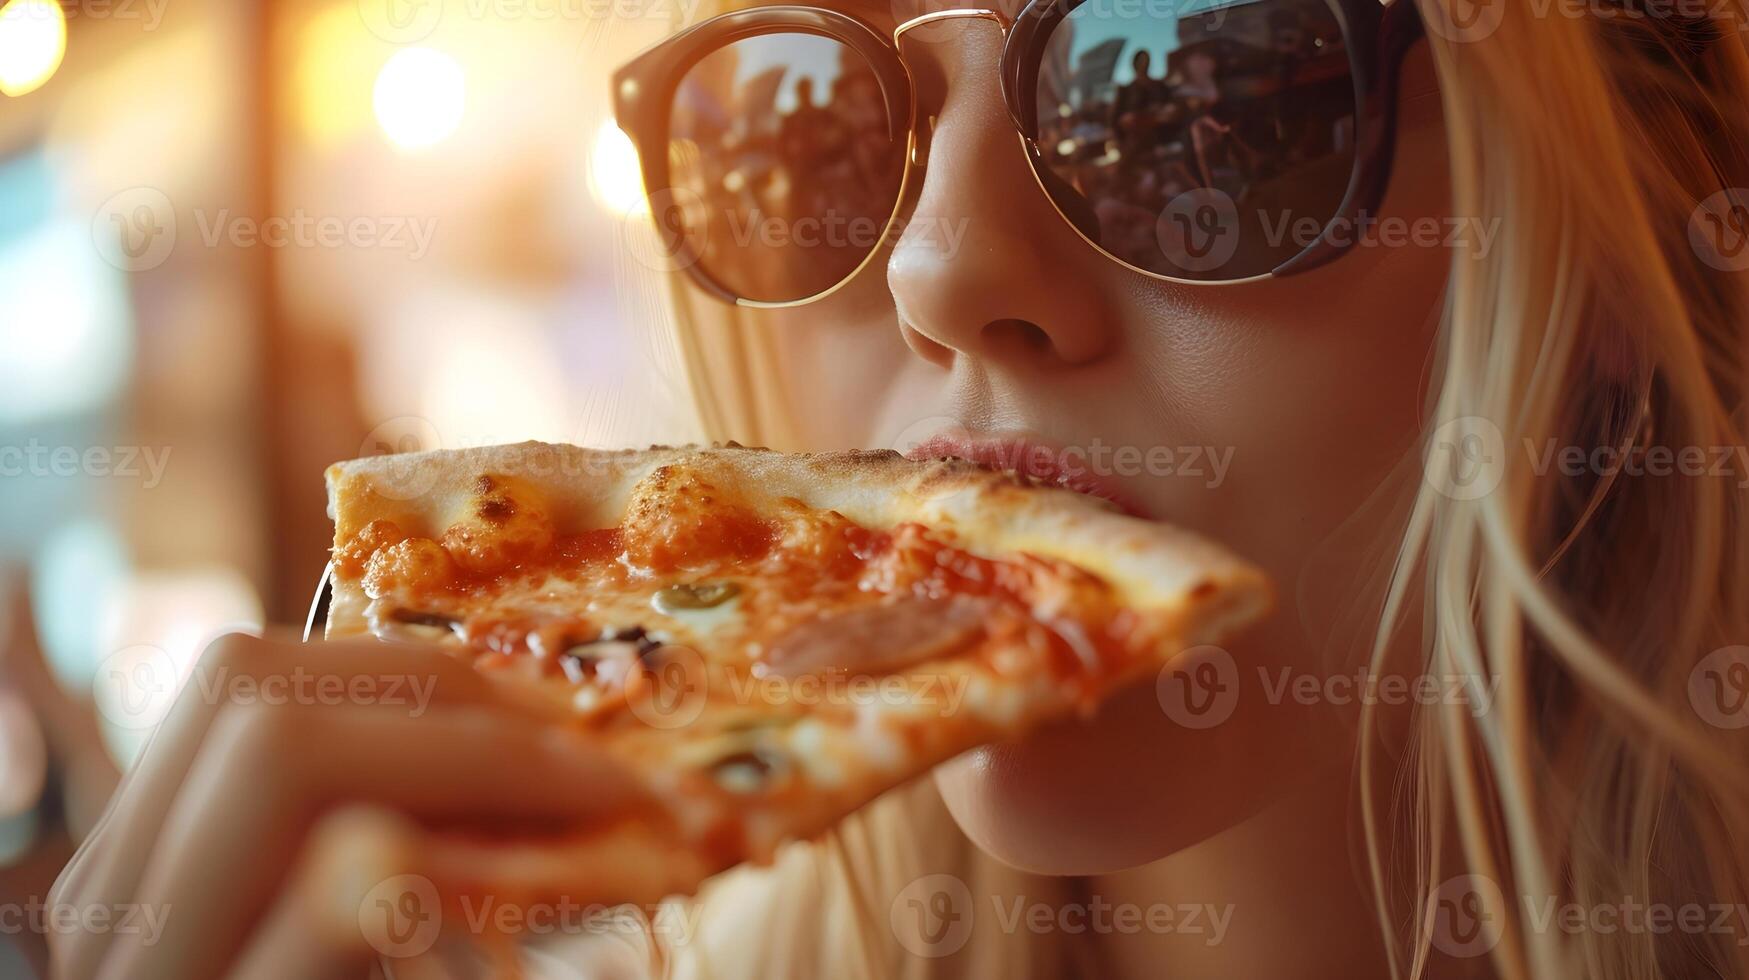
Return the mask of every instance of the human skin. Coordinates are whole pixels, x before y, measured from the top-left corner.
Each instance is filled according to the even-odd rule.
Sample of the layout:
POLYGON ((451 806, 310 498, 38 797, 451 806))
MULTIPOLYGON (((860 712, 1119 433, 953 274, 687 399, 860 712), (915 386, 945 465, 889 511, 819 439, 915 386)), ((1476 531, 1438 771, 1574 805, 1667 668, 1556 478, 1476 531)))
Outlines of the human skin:
MULTIPOLYGON (((1170 719, 1150 687, 1130 692, 1093 718, 973 753, 939 770, 936 781, 960 826, 987 853, 1026 870, 1083 876, 1106 900, 1230 902, 1242 910, 1219 949, 1191 936, 1142 935, 1105 951, 1111 976, 1156 976, 1170 968, 1287 977, 1336 962, 1362 977, 1378 955, 1367 903, 1349 859, 1352 713, 1264 699, 1256 671, 1323 675, 1356 651, 1332 646, 1351 582, 1369 572, 1346 526, 1365 506, 1390 510, 1389 474, 1415 446, 1449 249, 1361 247, 1330 266, 1286 280, 1226 287, 1167 284, 1124 269, 1077 238, 1042 195, 1021 154, 996 87, 996 29, 981 21, 907 49, 936 122, 917 215, 964 231, 951 252, 941 235, 906 239, 847 288, 812 307, 759 314, 783 361, 800 442, 814 448, 888 444, 944 431, 1025 434, 1060 447, 1207 447, 1232 456, 1225 474, 1107 476, 1140 510, 1214 536, 1267 569, 1279 586, 1276 614, 1229 648, 1246 681, 1232 717, 1204 731, 1170 719)), ((301 663, 331 673, 407 671, 437 678, 437 701, 422 719, 364 706, 343 710, 209 704, 186 694, 51 897, 77 904, 173 904, 183 912, 151 948, 113 935, 55 937, 55 960, 65 976, 219 976, 242 965, 283 976, 346 974, 369 963, 370 949, 314 934, 298 901, 304 870, 327 848, 411 833, 393 814, 440 820, 581 819, 609 811, 634 790, 586 747, 552 742, 441 654, 407 649, 393 665, 349 651, 234 638, 210 654, 214 665, 264 675, 301 663), (577 780, 550 779, 554 766, 576 769, 577 780), (215 892, 201 883, 227 874, 232 886, 215 892), (320 755, 323 766, 284 763, 320 755)), ((1437 92, 1426 52, 1416 52, 1404 88, 1397 164, 1381 217, 1444 219, 1449 188, 1437 92)))
MULTIPOLYGON (((978 20, 933 43, 907 45, 906 54, 919 74, 936 78, 937 122, 914 220, 963 231, 956 252, 943 234, 902 237, 883 265, 819 304, 760 314, 784 358, 802 441, 810 448, 923 442, 934 431, 1025 437, 1070 451, 1056 457, 1086 466, 1141 512, 1207 533, 1264 567, 1278 585, 1278 607, 1271 619, 1230 646, 1252 693, 1258 669, 1328 674, 1327 657, 1353 654, 1321 643, 1352 610, 1331 589, 1370 570, 1345 555, 1349 522, 1366 507, 1389 508, 1392 472, 1415 450, 1450 248, 1361 246, 1326 267, 1292 277, 1230 286, 1174 284, 1132 272, 1089 247, 1052 209, 1023 157, 997 87, 998 31, 978 20), (1135 464, 1152 449, 1190 465, 1184 447, 1208 447, 1190 472, 1135 464), (1212 458, 1230 458, 1219 480, 1212 458)), ((1267 703, 1260 689, 1217 728, 1195 732, 1166 717, 1152 690, 1132 691, 1089 723, 1058 726, 1023 743, 983 749, 941 770, 937 780, 962 826, 988 851, 1025 869, 1084 874, 1128 867, 1168 854, 1229 825, 1308 772, 1347 763, 1353 740, 1340 714, 1267 703), (1181 805, 1188 787, 1199 805, 1181 805)), ((1424 47, 1411 53, 1395 168, 1380 218, 1421 219, 1445 228, 1449 187, 1436 84, 1424 47)))

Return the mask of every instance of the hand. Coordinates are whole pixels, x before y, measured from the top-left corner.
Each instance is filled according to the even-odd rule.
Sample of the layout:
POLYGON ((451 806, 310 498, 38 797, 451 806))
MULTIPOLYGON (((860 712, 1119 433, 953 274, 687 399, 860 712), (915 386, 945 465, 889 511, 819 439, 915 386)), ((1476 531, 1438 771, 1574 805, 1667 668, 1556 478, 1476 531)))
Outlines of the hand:
POLYGON ((373 886, 398 874, 415 874, 443 843, 425 835, 421 825, 490 827, 545 825, 579 827, 619 812, 643 799, 632 777, 579 739, 514 707, 489 681, 455 658, 427 649, 369 642, 304 645, 234 635, 211 646, 104 815, 50 891, 50 907, 133 915, 133 927, 50 934, 55 974, 69 979, 363 976, 376 956, 359 925, 358 908, 373 886))

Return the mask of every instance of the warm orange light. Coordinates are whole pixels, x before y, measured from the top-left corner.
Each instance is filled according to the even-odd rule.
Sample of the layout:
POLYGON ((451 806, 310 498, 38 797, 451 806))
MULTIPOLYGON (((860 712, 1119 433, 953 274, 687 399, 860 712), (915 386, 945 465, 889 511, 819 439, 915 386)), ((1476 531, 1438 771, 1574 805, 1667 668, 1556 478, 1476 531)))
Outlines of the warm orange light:
POLYGON ((629 137, 610 119, 602 123, 595 134, 590 152, 589 184, 594 195, 601 204, 616 215, 626 215, 644 206, 644 191, 638 154, 629 137))
POLYGON ((354 2, 337 2, 312 14, 297 36, 293 75, 288 87, 293 111, 310 142, 323 149, 351 136, 371 123, 372 107, 359 94, 370 89, 381 66, 381 45, 361 24, 358 5, 354 2))
POLYGON ((13 0, 0 9, 0 92, 8 96, 22 96, 39 88, 53 76, 64 58, 67 40, 67 24, 65 14, 57 0, 13 0))

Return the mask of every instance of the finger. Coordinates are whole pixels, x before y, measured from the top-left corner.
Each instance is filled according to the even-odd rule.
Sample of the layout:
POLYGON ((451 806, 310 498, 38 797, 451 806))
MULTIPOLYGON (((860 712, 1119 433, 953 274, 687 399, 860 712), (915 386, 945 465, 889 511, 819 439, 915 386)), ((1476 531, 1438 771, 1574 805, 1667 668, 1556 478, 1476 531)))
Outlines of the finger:
POLYGON ((468 842, 428 832, 391 812, 355 806, 326 816, 312 833, 292 878, 228 974, 236 979, 300 980, 305 977, 355 975, 374 958, 390 965, 397 980, 426 976, 518 975, 520 924, 537 923, 551 935, 566 935, 565 963, 595 976, 644 976, 649 970, 648 932, 625 919, 588 919, 616 902, 598 892, 544 893, 518 866, 543 878, 566 873, 567 889, 588 888, 602 864, 574 865, 587 846, 572 842, 468 842), (480 882, 461 895, 451 886, 461 880, 480 882), (497 965, 484 971, 477 961, 483 956, 497 965))
POLYGON ((356 801, 396 809, 426 822, 480 824, 517 829, 576 827, 642 810, 650 801, 628 771, 573 736, 529 718, 485 708, 447 709, 413 724, 376 710, 299 708, 235 711, 219 718, 209 737, 213 743, 192 768, 146 864, 136 900, 174 912, 158 942, 149 947, 132 936, 114 936, 99 977, 161 976, 216 977, 284 882, 285 871, 300 851, 305 834, 325 805, 356 801), (280 777, 265 782, 258 775, 277 767, 280 777))
MULTIPOLYGON (((223 637, 208 649, 134 768, 125 776, 108 809, 67 866, 51 893, 52 900, 80 907, 112 906, 127 900, 139 883, 143 862, 215 719, 245 698, 259 706, 268 692, 283 692, 286 697, 325 702, 338 684, 344 701, 361 688, 349 686, 368 682, 384 712, 404 719, 442 705, 489 703, 493 698, 492 686, 469 666, 446 654, 427 649, 370 642, 296 645, 244 636, 223 637)), ((91 976, 105 942, 74 941, 56 952, 62 969, 69 977, 91 976)))
POLYGON ((414 850, 417 830, 401 817, 372 807, 350 807, 325 815, 315 827, 290 878, 226 975, 237 980, 323 980, 330 977, 364 977, 377 955, 402 950, 409 956, 419 956, 434 942, 418 908, 406 909, 400 895, 367 884, 371 874, 348 876, 337 882, 315 869, 352 865, 375 866, 389 856, 414 850), (351 928, 343 928, 350 910, 351 928), (390 913, 401 917, 402 921, 389 921, 390 913), (375 949, 373 938, 386 948, 375 949), (313 886, 319 878, 324 887, 313 886))
POLYGON ((326 814, 312 831, 288 882, 226 975, 237 980, 314 980, 338 976, 360 977, 389 963, 394 980, 439 980, 467 976, 514 976, 513 971, 484 971, 474 946, 452 927, 446 930, 441 903, 429 878, 412 872, 388 873, 390 868, 411 868, 432 846, 418 827, 397 814, 377 808, 354 806, 326 814))

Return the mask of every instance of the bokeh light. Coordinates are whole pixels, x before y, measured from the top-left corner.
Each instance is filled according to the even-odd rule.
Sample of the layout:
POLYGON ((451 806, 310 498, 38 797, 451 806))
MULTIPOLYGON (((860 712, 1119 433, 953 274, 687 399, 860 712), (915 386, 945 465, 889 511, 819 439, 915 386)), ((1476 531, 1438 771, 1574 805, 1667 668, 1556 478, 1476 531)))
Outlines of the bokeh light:
POLYGON ((0 249, 0 349, 7 353, 0 361, 0 424, 22 424, 89 410, 109 401, 125 381, 133 356, 130 316, 124 292, 122 272, 105 263, 92 246, 91 231, 81 223, 58 220, 0 249))
POLYGON ((591 145, 589 181, 592 192, 601 205, 617 215, 625 215, 644 207, 644 192, 638 154, 630 138, 611 120, 605 120, 598 129, 591 145))
POLYGON ((401 149, 414 150, 427 148, 445 140, 459 128, 466 104, 466 78, 461 66, 452 56, 431 48, 413 47, 396 52, 382 67, 374 85, 373 104, 378 123, 389 140, 401 149))
POLYGON ((13 0, 0 9, 0 93, 15 97, 24 95, 41 87, 53 76, 64 58, 67 40, 67 24, 65 14, 57 0, 13 0))
POLYGON ((314 147, 325 149, 370 126, 373 108, 359 95, 372 87, 382 65, 380 46, 361 22, 356 2, 334 3, 311 16, 300 32, 288 90, 291 113, 314 147))
POLYGON ((61 684, 70 691, 89 691, 93 673, 113 629, 103 622, 105 615, 113 611, 132 571, 129 556, 117 529, 97 518, 86 518, 55 529, 42 543, 32 573, 31 591, 38 630, 48 664, 61 684))

